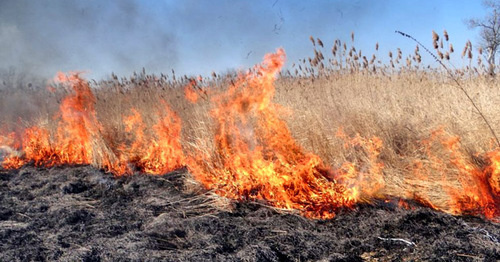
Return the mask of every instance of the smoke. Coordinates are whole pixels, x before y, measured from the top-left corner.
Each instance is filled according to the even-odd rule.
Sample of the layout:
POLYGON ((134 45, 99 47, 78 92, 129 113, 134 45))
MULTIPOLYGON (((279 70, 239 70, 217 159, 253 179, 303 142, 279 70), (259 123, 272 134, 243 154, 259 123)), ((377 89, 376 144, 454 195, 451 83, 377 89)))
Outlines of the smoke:
POLYGON ((59 71, 87 71, 86 78, 102 79, 113 72, 120 76, 128 76, 134 71, 139 71, 144 67, 148 73, 166 73, 173 69, 178 73, 209 75, 213 71, 220 73, 228 70, 248 68, 259 62, 263 55, 279 47, 284 47, 289 55, 289 64, 311 55, 312 51, 309 36, 319 37, 326 43, 333 43, 334 38, 349 38, 351 32, 367 26, 371 16, 378 16, 385 5, 379 4, 361 5, 359 1, 315 1, 311 2, 274 0, 244 1, 219 0, 215 1, 147 1, 133 0, 111 1, 88 0, 84 1, 70 0, 32 1, 26 0, 1 0, 0 5, 0 70, 14 69, 31 74, 51 78, 59 71))
POLYGON ((18 71, 49 77, 54 76, 57 71, 67 71, 76 70, 89 71, 89 77, 98 77, 115 72, 126 74, 144 67, 152 71, 166 71, 175 66, 177 60, 175 39, 169 28, 164 26, 151 15, 149 10, 140 6, 138 1, 131 0, 117 1, 105 1, 91 0, 87 1, 67 0, 39 1, 17 0, 2 0, 0 4, 0 69, 5 70, 14 68, 18 71))

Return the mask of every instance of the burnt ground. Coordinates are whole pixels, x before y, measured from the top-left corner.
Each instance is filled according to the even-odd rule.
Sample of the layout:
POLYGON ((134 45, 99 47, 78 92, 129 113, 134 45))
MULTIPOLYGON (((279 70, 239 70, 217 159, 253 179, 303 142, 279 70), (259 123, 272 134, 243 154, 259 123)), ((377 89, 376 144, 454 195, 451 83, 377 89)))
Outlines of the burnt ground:
POLYGON ((242 203, 225 201, 208 192, 194 190, 187 173, 182 170, 162 176, 139 175, 117 178, 88 166, 43 169, 28 167, 13 171, 0 170, 0 261, 498 261, 500 257, 500 225, 477 217, 454 216, 423 208, 407 210, 388 205, 371 206, 367 205, 344 211, 331 220, 310 220, 293 213, 284 213, 257 203, 242 203))

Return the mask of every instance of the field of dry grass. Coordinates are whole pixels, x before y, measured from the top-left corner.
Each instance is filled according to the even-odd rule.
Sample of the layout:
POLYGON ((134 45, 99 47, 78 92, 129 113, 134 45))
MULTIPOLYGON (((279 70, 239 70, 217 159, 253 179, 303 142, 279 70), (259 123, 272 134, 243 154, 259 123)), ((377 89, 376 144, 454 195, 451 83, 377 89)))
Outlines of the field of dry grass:
MULTIPOLYGON (((326 165, 339 169, 346 162, 357 163, 358 169, 367 174, 374 164, 379 163, 383 165, 382 175, 385 185, 383 193, 403 197, 413 194, 432 199, 439 207, 444 189, 440 184, 457 182, 461 173, 455 162, 455 153, 472 165, 481 168, 485 165, 485 153, 493 150, 496 145, 493 137, 485 122, 443 68, 429 68, 422 65, 418 47, 415 53, 405 57, 399 51, 389 54, 390 63, 384 64, 375 55, 366 57, 352 46, 336 41, 329 55, 324 55, 328 50, 319 39, 310 38, 314 45, 314 57, 303 60, 293 65, 291 71, 282 72, 275 84, 276 89, 274 102, 282 106, 279 113, 286 122, 293 136, 306 150, 319 155, 326 165), (453 144, 455 152, 451 153, 442 143, 456 137, 459 143, 453 144), (363 142, 352 146, 346 146, 347 141, 358 135, 363 142), (379 139, 383 143, 370 151, 369 145, 379 139), (434 159, 441 159, 437 165, 434 159)), ((171 75, 148 75, 144 71, 127 78, 113 77, 107 80, 89 82, 96 96, 96 112, 102 126, 100 132, 108 145, 119 144, 127 139, 123 118, 132 114, 132 108, 141 113, 145 124, 149 127, 158 120, 158 112, 163 110, 162 99, 182 119, 182 132, 181 143, 186 156, 202 151, 214 155, 215 124, 210 115, 213 94, 226 90, 232 83, 234 76, 212 76, 198 79, 171 75), (199 96, 198 103, 192 103, 185 98, 185 88, 191 82, 193 91, 199 96)), ((3 87, 0 98, 1 127, 4 134, 20 130, 35 123, 50 126, 62 98, 71 91, 55 87, 51 93, 42 84, 29 86, 25 83, 20 83, 21 88, 3 87)), ((463 88, 473 99, 496 132, 500 133, 500 117, 496 111, 500 102, 500 85, 497 79, 483 74, 484 66, 480 63, 475 67, 456 69, 453 73, 463 88)))
MULTIPOLYGON (((434 131, 444 130, 446 137, 458 136, 460 140, 460 149, 469 162, 481 165, 476 157, 495 148, 495 142, 487 126, 461 92, 442 74, 417 71, 386 76, 357 73, 326 78, 283 81, 278 85, 277 100, 292 109, 293 113, 286 119, 294 135, 304 147, 318 154, 330 165, 338 167, 347 161, 368 162, 365 150, 348 149, 344 147, 345 141, 335 136, 339 128, 352 135, 357 134, 365 138, 378 137, 384 142, 377 160, 384 164, 384 176, 387 193, 421 191, 434 192, 436 198, 440 197, 440 185, 443 181, 441 170, 431 173, 434 177, 414 182, 419 186, 407 182, 420 179, 415 177, 414 166, 417 161, 430 161, 425 141, 431 139, 434 131), (407 190, 400 189, 408 186, 407 190)), ((500 94, 498 82, 480 76, 464 80, 463 84, 475 99, 495 130, 500 130, 500 119, 495 112, 500 101, 500 94)), ((435 142, 432 146, 434 154, 445 162, 451 157, 444 147, 435 142)), ((456 181, 456 167, 447 167, 448 181, 456 181)))

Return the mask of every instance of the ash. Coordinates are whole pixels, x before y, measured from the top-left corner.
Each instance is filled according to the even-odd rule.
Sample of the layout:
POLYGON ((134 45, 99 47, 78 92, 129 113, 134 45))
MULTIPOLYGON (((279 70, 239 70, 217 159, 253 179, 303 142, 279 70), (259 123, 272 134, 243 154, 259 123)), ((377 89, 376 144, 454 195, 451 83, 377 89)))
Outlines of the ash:
POLYGON ((88 166, 44 168, 25 167, 14 171, 0 170, 0 261, 7 261, 498 261, 500 257, 500 224, 470 216, 453 216, 421 207, 407 210, 388 205, 361 205, 352 210, 344 210, 331 220, 309 220, 295 213, 276 210, 261 203, 237 202, 222 199, 196 185, 186 170, 180 170, 161 176, 136 175, 117 178, 88 166))

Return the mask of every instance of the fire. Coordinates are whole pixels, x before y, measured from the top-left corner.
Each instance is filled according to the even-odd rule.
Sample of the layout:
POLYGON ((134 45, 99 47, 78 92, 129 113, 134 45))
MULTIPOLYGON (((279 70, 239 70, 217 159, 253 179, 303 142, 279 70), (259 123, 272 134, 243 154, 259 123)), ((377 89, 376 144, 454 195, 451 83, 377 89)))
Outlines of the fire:
POLYGON ((48 128, 36 126, 26 129, 22 141, 24 156, 21 157, 17 156, 5 159, 3 166, 7 168, 17 168, 29 162, 33 162, 37 166, 49 166, 68 164, 88 164, 102 162, 108 164, 112 161, 109 155, 99 152, 104 145, 99 133, 100 125, 96 118, 94 106, 96 99, 87 83, 77 74, 65 75, 59 72, 57 79, 59 82, 67 84, 73 89, 73 93, 64 99, 61 104, 58 117, 59 121, 55 131, 53 132, 48 128))
POLYGON ((490 219, 500 218, 500 149, 478 156, 473 157, 464 150, 458 137, 449 135, 441 129, 433 133, 430 139, 423 141, 423 157, 410 163, 405 170, 409 175, 397 173, 387 169, 383 159, 384 142, 378 137, 365 138, 358 134, 347 136, 341 128, 336 135, 345 142, 345 150, 353 150, 355 158, 350 158, 335 169, 325 164, 319 156, 307 151, 296 142, 282 116, 288 110, 273 102, 275 90, 274 83, 285 61, 286 55, 283 49, 278 49, 275 53, 267 54, 262 63, 246 73, 242 73, 223 91, 206 90, 200 87, 203 79, 191 80, 184 90, 186 98, 193 103, 211 98, 212 108, 210 114, 215 126, 215 137, 208 138, 214 144, 198 146, 198 151, 184 156, 181 141, 182 120, 165 102, 161 102, 161 109, 152 117, 144 118, 138 109, 132 107, 117 130, 121 139, 103 135, 106 131, 96 114, 96 98, 88 83, 77 74, 58 74, 57 79, 62 85, 71 88, 70 94, 62 100, 58 113, 49 122, 25 128, 19 142, 15 133, 0 136, 0 160, 4 168, 18 168, 26 164, 49 167, 60 165, 92 165, 113 173, 117 176, 137 172, 152 174, 164 174, 187 165, 193 176, 207 188, 213 190, 220 195, 231 199, 261 201, 278 208, 298 210, 305 216, 313 218, 332 218, 341 208, 350 208, 360 202, 370 202, 375 199, 391 202, 394 198, 399 199, 398 206, 405 208, 413 208, 412 202, 449 213, 483 215, 490 219), (389 192, 386 182, 391 174, 399 182, 405 177, 404 185, 389 192), (481 164, 473 162, 474 157, 482 160, 481 164))
MULTIPOLYGON (((153 127, 153 134, 146 136, 144 131, 145 127, 141 125, 140 114, 133 110, 136 121, 140 125, 135 127, 138 131, 132 135, 133 145, 122 144, 116 148, 111 148, 101 134, 102 126, 96 117, 95 105, 96 99, 88 83, 77 74, 66 75, 59 73, 56 80, 72 88, 72 93, 61 101, 59 113, 55 118, 55 127, 36 126, 25 129, 22 141, 22 149, 23 155, 11 155, 5 159, 1 165, 5 168, 17 168, 32 162, 36 166, 42 166, 49 167, 68 164, 73 165, 90 164, 114 173, 118 175, 132 173, 135 168, 143 172, 154 174, 162 174, 183 166, 183 156, 179 141, 181 125, 179 118, 165 105, 165 114, 153 127)), ((129 125, 128 131, 132 130, 133 121, 131 116, 124 121, 129 125)))
POLYGON ((119 152, 122 165, 128 163, 132 163, 139 171, 150 174, 164 174, 175 169, 181 168, 184 164, 184 157, 180 143, 181 123, 180 118, 163 102, 165 113, 160 118, 158 122, 152 126, 153 134, 147 134, 147 130, 141 116, 137 110, 133 109, 132 114, 124 119, 127 132, 132 135, 132 144, 127 146, 121 145, 119 152))
POLYGON ((472 163, 470 158, 465 152, 461 146, 459 137, 449 135, 442 129, 434 132, 429 140, 425 141, 427 157, 430 161, 424 163, 420 162, 418 166, 414 171, 421 182, 429 184, 429 190, 437 191, 442 190, 445 194, 445 204, 430 196, 430 192, 424 192, 419 194, 418 201, 432 208, 455 214, 472 214, 476 215, 481 214, 488 218, 493 219, 500 216, 500 186, 500 180, 499 176, 500 170, 500 151, 493 151, 486 154, 488 165, 482 168, 472 163), (434 152, 440 152, 439 156, 434 152))
POLYGON ((383 143, 381 139, 377 137, 373 137, 369 139, 363 137, 358 134, 352 137, 347 137, 342 128, 337 131, 336 136, 345 141, 344 147, 347 149, 352 148, 358 151, 363 151, 361 155, 365 155, 364 159, 360 159, 358 163, 352 162, 347 162, 343 163, 340 169, 336 171, 336 179, 356 193, 356 199, 358 200, 377 197, 382 198, 381 192, 385 185, 385 183, 383 175, 384 163, 380 162, 379 156, 383 147, 383 143))
MULTIPOLYGON (((352 206, 356 203, 385 197, 385 181, 384 164, 379 157, 383 148, 383 141, 376 137, 364 138, 358 134, 350 138, 340 130, 336 135, 345 141, 346 148, 352 148, 366 157, 343 163, 339 169, 333 169, 325 165, 318 156, 306 151, 294 141, 285 122, 281 120, 279 113, 284 109, 272 102, 275 90, 273 83, 284 62, 285 54, 281 48, 276 53, 266 55, 263 64, 240 76, 228 89, 213 98, 214 107, 211 114, 217 125, 215 140, 215 152, 211 154, 203 153, 189 161, 189 167, 194 176, 207 187, 224 196, 235 199, 264 200, 269 204, 279 208, 300 210, 305 216, 317 218, 332 218, 340 208, 352 206)), ((434 135, 444 151, 435 156, 431 147, 427 148, 427 156, 430 161, 416 162, 414 171, 416 177, 429 185, 428 191, 437 190, 439 184, 446 194, 444 203, 424 192, 417 192, 418 188, 400 189, 399 196, 432 208, 455 214, 481 214, 491 219, 499 216, 498 182, 500 153, 496 152, 488 154, 491 163, 487 168, 482 169, 470 163, 460 147, 458 138, 445 138, 437 131, 434 135), (442 153, 449 156, 447 161, 442 160, 442 153), (448 174, 452 169, 456 170, 456 174, 448 174)), ((401 207, 411 207, 402 199, 398 202, 401 207)), ((436 141, 423 141, 432 144, 436 141)))
POLYGON ((339 208, 353 206, 357 193, 337 183, 333 178, 334 172, 324 164, 318 156, 305 150, 295 142, 286 123, 279 118, 280 107, 272 102, 275 89, 273 83, 285 60, 285 51, 279 48, 276 53, 266 55, 263 63, 246 74, 240 75, 236 82, 223 92, 213 98, 214 107, 211 114, 217 125, 215 141, 216 154, 213 158, 192 160, 189 167, 195 177, 208 188, 213 189, 220 195, 235 199, 263 200, 272 205, 279 208, 300 210, 305 216, 320 218, 331 218, 339 208))
POLYGON ((199 97, 198 93, 195 91, 196 85, 196 80, 192 79, 188 82, 190 83, 185 87, 185 95, 186 99, 192 103, 196 103, 198 101, 199 97))
POLYGON ((11 156, 19 156, 19 152, 15 150, 16 146, 15 140, 15 133, 11 132, 4 136, 0 135, 0 162, 2 162, 4 157, 11 156))

